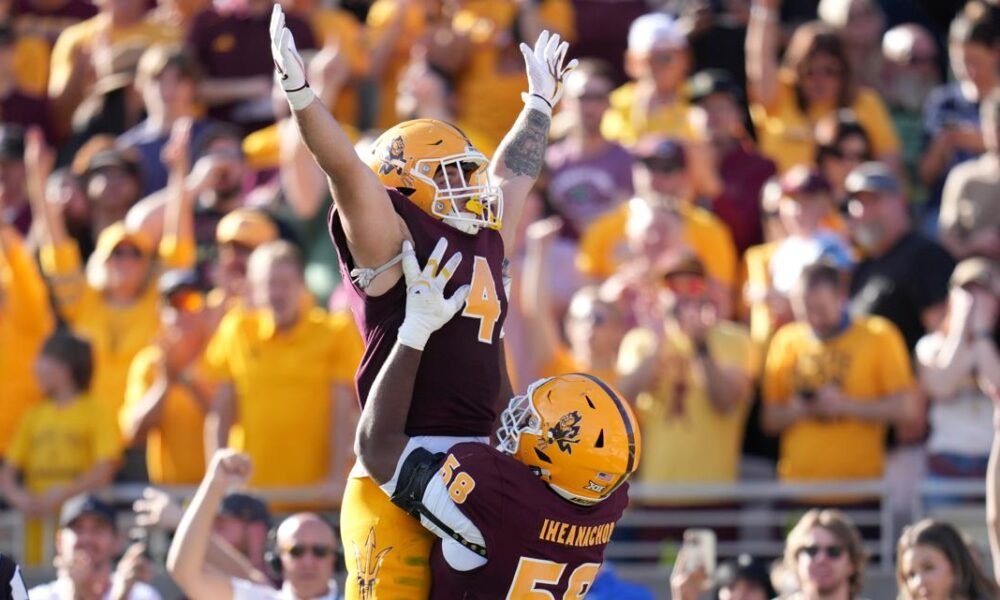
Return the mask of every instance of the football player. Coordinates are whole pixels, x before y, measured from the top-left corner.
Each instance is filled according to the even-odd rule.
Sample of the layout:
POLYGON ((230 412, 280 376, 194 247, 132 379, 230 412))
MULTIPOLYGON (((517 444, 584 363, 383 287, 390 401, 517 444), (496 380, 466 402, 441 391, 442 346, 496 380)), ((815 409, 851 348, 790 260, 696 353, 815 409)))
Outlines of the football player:
POLYGON ((421 273, 409 242, 404 243, 403 269, 407 286, 405 318, 390 356, 378 374, 361 417, 356 444, 357 456, 391 501, 415 517, 442 540, 433 548, 431 598, 585 598, 602 563, 604 550, 628 501, 626 480, 637 468, 641 443, 636 419, 627 403, 611 387, 592 375, 572 374, 540 380, 530 385, 525 395, 513 398, 502 415, 497 448, 478 442, 463 442, 437 453, 405 433, 407 417, 427 340, 462 308, 470 287, 463 286, 447 299, 443 289, 463 260, 458 253, 440 268, 447 243, 441 239, 421 273))
MULTIPOLYGON (((406 431, 434 451, 441 451, 462 440, 487 440, 495 418, 505 379, 500 335, 507 307, 503 268, 526 197, 542 168, 552 108, 560 99, 563 79, 576 62, 564 63, 568 46, 556 36, 543 31, 533 48, 521 44, 528 73, 528 93, 524 94, 525 107, 491 162, 473 148, 464 134, 453 125, 430 119, 408 121, 389 129, 375 142, 367 162, 360 159, 341 128, 308 87, 303 63, 279 5, 275 5, 271 23, 272 53, 278 77, 304 141, 328 177, 336 205, 329 218, 331 235, 338 252, 341 272, 351 295, 352 308, 366 347, 356 380, 359 397, 364 404, 376 374, 390 353, 403 318, 406 289, 399 263, 402 240, 410 240, 418 257, 425 261, 439 237, 444 237, 468 258, 454 277, 452 288, 467 283, 472 291, 460 317, 449 321, 427 346, 416 381, 406 431)), ((386 498, 361 467, 356 466, 347 485, 341 506, 341 533, 349 574, 346 588, 347 598, 421 598, 427 595, 430 572, 426 561, 434 537, 386 498)))

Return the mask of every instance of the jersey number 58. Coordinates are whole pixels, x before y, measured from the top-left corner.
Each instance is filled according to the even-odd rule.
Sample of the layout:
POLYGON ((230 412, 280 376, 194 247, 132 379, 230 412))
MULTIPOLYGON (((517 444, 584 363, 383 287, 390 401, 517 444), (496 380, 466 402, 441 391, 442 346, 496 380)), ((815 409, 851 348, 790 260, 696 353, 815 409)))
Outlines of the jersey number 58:
MULTIPOLYGON (((537 589, 538 584, 556 585, 560 583, 567 565, 546 560, 521 557, 511 586, 506 596, 507 600, 555 600, 555 596, 549 591, 537 589)), ((584 563, 575 569, 570 575, 562 600, 582 600, 590 590, 600 567, 600 563, 584 563)))

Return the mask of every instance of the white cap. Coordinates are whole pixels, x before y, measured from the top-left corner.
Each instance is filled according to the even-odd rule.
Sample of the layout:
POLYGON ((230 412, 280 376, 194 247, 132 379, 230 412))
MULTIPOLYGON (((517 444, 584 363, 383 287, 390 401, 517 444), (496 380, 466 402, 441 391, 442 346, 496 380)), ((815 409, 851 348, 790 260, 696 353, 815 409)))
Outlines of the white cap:
POLYGON ((663 13, 649 13, 639 17, 631 24, 628 36, 628 51, 638 53, 645 53, 657 48, 681 48, 687 46, 687 38, 680 23, 670 15, 663 13))

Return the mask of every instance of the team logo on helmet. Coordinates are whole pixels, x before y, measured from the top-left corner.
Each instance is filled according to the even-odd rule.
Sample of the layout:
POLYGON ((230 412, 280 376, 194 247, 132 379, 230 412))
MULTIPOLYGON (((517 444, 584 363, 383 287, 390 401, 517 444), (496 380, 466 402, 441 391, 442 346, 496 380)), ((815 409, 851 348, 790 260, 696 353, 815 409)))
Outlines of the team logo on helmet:
POLYGON ((389 175, 394 169, 397 175, 402 175, 407 161, 404 156, 405 150, 404 139, 400 136, 396 136, 386 149, 379 171, 381 175, 389 175))
POLYGON ((556 424, 549 431, 549 436, 557 445, 559 450, 568 454, 572 454, 572 444, 579 444, 580 422, 582 418, 578 411, 573 411, 562 416, 556 424))

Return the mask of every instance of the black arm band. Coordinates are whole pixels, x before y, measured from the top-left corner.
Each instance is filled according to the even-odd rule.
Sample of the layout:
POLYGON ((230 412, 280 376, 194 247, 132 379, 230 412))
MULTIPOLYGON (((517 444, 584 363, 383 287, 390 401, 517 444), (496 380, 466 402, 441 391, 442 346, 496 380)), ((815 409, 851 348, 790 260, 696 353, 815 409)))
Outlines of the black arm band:
POLYGON ((420 519, 423 495, 430 481, 436 475, 445 457, 444 453, 433 453, 421 447, 412 451, 406 458, 398 475, 396 488, 391 498, 393 503, 415 518, 420 519))

